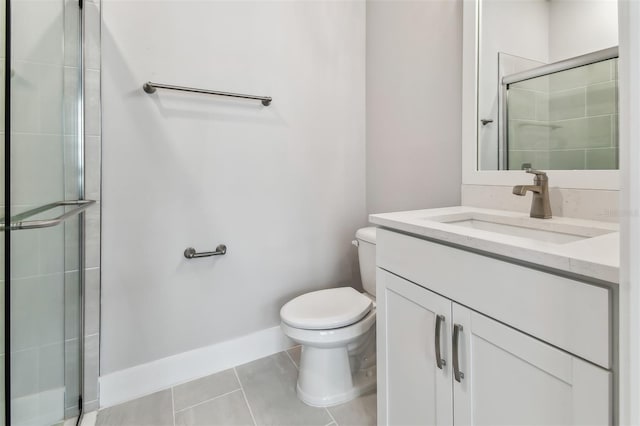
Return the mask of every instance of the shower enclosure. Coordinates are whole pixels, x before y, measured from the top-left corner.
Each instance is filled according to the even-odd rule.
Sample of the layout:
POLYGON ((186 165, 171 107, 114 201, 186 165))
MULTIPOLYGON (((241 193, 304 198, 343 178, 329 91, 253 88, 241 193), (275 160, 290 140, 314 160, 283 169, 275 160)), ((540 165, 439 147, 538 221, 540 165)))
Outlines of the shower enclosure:
POLYGON ((0 356, 4 365, 1 414, 8 425, 54 425, 79 415, 82 405, 83 232, 84 210, 92 205, 83 199, 83 107, 82 0, 3 0, 0 5, 2 32, 0 59, 4 82, 0 128, 4 141, 2 153, 3 181, 0 185, 4 209, 1 232, 2 296, 0 304, 3 320, 0 356))

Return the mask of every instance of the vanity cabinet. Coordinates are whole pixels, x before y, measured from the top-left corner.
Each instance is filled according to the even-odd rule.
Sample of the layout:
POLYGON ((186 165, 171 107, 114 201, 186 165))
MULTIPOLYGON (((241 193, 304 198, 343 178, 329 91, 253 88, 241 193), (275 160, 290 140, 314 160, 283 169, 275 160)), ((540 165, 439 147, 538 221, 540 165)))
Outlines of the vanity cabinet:
POLYGON ((458 336, 458 350, 459 367, 465 377, 453 383, 454 402, 453 406, 455 425, 607 425, 611 423, 610 404, 610 372, 466 308, 453 303, 453 323, 462 328, 458 336))
MULTIPOLYGON (((453 425, 453 402, 449 348, 450 340, 446 337, 451 335, 451 301, 383 271, 378 273, 377 280, 384 280, 386 316, 386 354, 386 379, 387 415, 378 419, 386 418, 389 425, 453 425), (436 361, 436 338, 440 345, 441 369, 436 361), (436 331, 438 316, 440 320, 436 331)), ((378 311, 377 321, 381 320, 378 311)), ((381 359, 378 355, 378 365, 381 359)))
POLYGON ((609 295, 607 290, 580 282, 577 288, 571 280, 391 231, 379 230, 377 243, 378 405, 379 424, 394 425, 601 425, 612 424, 612 387, 609 295), (502 287, 504 292, 493 292, 490 282, 502 286, 504 278, 527 298, 537 291, 543 291, 542 299, 534 297, 528 303, 508 291, 508 286, 502 287), (450 263, 460 259, 434 256, 441 249, 461 253, 478 263, 464 262, 455 270, 450 263), (556 296, 564 300, 580 297, 576 302, 583 308, 565 306, 564 312, 555 312, 557 302, 543 298, 556 296), (455 298, 461 277, 473 282, 468 297, 455 298), (543 284, 550 279, 558 294, 547 294, 543 284), (520 268, 518 282, 506 271, 513 266, 520 268), (605 324, 588 331, 583 329, 599 321, 605 324), (530 281, 542 287, 528 289, 526 283, 530 281), (424 251, 408 251, 413 243, 424 251), (570 317, 576 313, 583 324, 570 317), (447 275, 437 272, 449 268, 447 275), (591 341, 591 345, 582 341, 583 337, 591 341), (431 269, 423 275, 416 272, 431 269), (484 303, 490 297, 495 303, 484 303), (425 250, 433 256, 424 256, 425 250))

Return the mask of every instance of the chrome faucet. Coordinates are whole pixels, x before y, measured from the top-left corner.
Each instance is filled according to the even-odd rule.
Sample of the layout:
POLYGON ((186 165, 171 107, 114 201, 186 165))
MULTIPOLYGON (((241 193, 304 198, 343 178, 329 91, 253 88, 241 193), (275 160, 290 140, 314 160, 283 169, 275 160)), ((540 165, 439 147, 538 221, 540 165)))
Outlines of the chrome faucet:
POLYGON ((534 170, 529 168, 524 170, 528 173, 534 174, 534 185, 518 185, 513 187, 513 194, 520 196, 525 196, 527 191, 533 192, 533 197, 531 206, 530 217, 537 218, 548 219, 552 217, 552 215, 549 198, 548 183, 548 178, 545 172, 534 170))

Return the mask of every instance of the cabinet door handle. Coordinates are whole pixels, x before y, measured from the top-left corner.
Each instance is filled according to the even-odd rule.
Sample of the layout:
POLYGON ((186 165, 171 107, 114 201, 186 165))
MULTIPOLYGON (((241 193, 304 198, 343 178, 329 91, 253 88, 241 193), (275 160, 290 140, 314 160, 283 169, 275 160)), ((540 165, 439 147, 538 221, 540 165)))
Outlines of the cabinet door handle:
POLYGON ((460 371, 459 366, 459 335, 462 330, 463 332, 463 326, 459 324, 454 324, 453 337, 453 342, 452 349, 454 377, 457 382, 461 382, 464 377, 464 373, 460 371))
POLYGON ((442 370, 444 365, 446 365, 446 360, 441 357, 441 325, 445 320, 444 315, 436 315, 435 330, 435 350, 436 364, 438 368, 442 370))

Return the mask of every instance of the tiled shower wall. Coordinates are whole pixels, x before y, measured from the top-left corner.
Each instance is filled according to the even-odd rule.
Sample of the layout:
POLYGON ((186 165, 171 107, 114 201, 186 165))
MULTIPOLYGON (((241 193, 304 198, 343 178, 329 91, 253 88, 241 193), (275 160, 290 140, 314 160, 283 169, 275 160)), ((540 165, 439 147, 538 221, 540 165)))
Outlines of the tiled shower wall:
MULTIPOLYGON (((21 212, 63 198, 62 168, 60 159, 63 151, 64 130, 62 108, 63 51, 60 43, 63 31, 63 3, 32 4, 34 2, 17 2, 12 10, 12 43, 10 80, 12 89, 11 152, 11 182, 12 212, 21 212), (38 171, 41 179, 37 185, 33 184, 34 171, 38 171)), ((15 307, 11 313, 11 376, 21 378, 11 382, 12 417, 15 423, 33 420, 38 413, 24 408, 37 397, 44 405, 51 400, 58 402, 54 415, 61 415, 64 378, 59 367, 56 371, 47 367, 52 364, 60 366, 64 358, 64 331, 59 321, 63 318, 62 296, 64 283, 62 256, 46 256, 51 251, 58 252, 64 249, 64 231, 62 227, 37 230, 23 230, 11 233, 11 305, 15 307)), ((2 43, 3 68, 5 51, 3 38, 2 43)), ((2 93, 2 113, 4 117, 4 93, 2 93)), ((4 192, 5 182, 3 172, 1 186, 4 192)), ((1 353, 5 351, 3 338, 1 353)), ((0 359, 4 363, 4 354, 0 359)), ((4 416, 4 398, 2 412, 4 416)), ((4 2, 0 8, 5 9, 4 2)))
POLYGON ((99 372, 100 318, 100 264, 101 182, 101 44, 101 0, 85 0, 84 18, 85 22, 85 42, 84 46, 85 56, 84 72, 85 78, 85 144, 84 159, 85 199, 97 200, 97 205, 87 211, 85 223, 85 280, 84 369, 84 412, 97 410, 99 406, 99 395, 98 382, 99 372))
POLYGON ((508 142, 509 158, 509 169, 521 169, 524 163, 530 163, 532 167, 540 169, 578 170, 587 169, 618 169, 617 120, 617 58, 533 79, 511 85, 509 91, 508 111, 509 117, 508 142))

